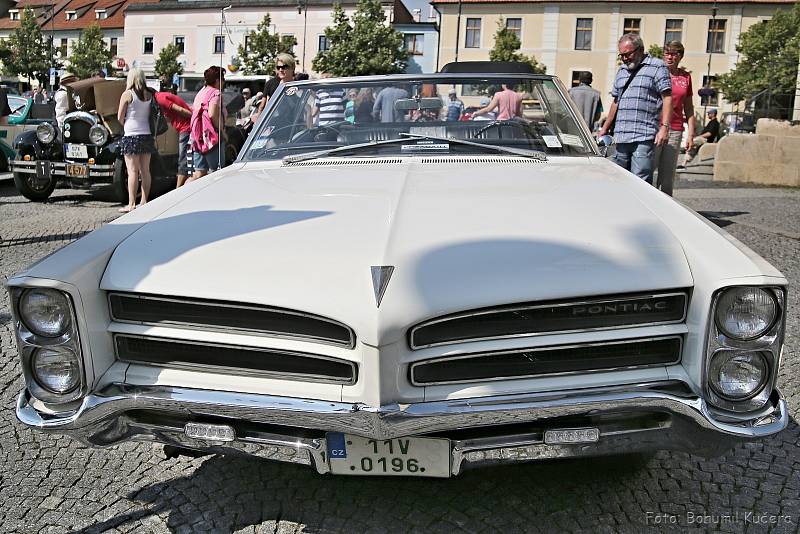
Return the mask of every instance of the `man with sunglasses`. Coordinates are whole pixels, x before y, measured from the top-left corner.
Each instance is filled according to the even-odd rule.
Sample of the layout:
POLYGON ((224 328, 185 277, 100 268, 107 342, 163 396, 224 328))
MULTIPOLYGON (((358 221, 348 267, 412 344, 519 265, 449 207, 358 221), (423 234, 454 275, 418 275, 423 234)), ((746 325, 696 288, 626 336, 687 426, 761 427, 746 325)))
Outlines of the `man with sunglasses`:
POLYGON ((672 109, 671 95, 672 85, 670 74, 664 62, 647 54, 644 49, 644 44, 639 34, 625 34, 618 41, 619 56, 622 64, 615 78, 612 91, 613 102, 607 118, 597 137, 606 136, 613 123, 616 146, 615 162, 651 184, 653 180, 653 163, 655 147, 665 144, 668 140, 672 109))

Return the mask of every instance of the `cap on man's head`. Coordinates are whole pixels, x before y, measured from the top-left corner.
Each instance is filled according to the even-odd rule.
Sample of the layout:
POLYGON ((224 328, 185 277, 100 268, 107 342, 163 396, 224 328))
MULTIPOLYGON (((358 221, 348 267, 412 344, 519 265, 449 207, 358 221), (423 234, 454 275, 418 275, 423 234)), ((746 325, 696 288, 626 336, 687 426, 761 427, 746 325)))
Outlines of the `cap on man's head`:
POLYGON ((708 114, 717 114, 717 109, 715 108, 711 108, 708 110, 708 114))
POLYGON ((61 77, 62 78, 60 78, 62 82, 69 79, 76 79, 77 77, 76 75, 70 72, 66 71, 65 71, 61 77))
POLYGON ((456 89, 455 88, 451 88, 448 92, 448 95, 456 95, 457 93, 456 89))
POLYGON ((489 105, 490 101, 491 100, 487 97, 485 96, 480 99, 480 105, 485 107, 485 106, 489 105))

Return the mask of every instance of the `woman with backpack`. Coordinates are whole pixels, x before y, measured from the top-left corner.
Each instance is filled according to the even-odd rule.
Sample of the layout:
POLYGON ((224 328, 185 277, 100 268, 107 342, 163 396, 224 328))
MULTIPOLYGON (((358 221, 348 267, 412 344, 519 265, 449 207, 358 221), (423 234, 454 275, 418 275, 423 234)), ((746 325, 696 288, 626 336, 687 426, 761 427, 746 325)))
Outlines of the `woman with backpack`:
POLYGON ((224 166, 225 162, 224 144, 226 140, 225 125, 226 111, 222 105, 221 91, 224 85, 224 72, 219 66, 212 66, 204 71, 204 77, 205 85, 194 99, 190 135, 193 153, 194 173, 192 177, 188 178, 187 182, 195 180, 224 166))
POLYGON ((118 110, 118 119, 124 128, 124 134, 120 142, 120 148, 125 160, 128 177, 128 205, 118 210, 124 213, 132 211, 136 206, 136 201, 139 184, 141 179, 141 200, 139 205, 145 204, 148 200, 151 186, 150 164, 151 154, 156 152, 153 133, 151 128, 152 94, 147 87, 144 72, 137 68, 132 68, 128 74, 127 79, 126 91, 122 94, 118 110))

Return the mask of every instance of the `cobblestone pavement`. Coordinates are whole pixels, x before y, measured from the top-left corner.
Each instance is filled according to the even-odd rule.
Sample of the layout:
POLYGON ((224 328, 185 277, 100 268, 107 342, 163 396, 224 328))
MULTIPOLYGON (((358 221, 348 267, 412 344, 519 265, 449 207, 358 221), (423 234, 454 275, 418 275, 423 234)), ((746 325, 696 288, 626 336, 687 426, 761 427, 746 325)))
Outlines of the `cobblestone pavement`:
MULTIPOLYGON (((794 420, 786 431, 770 439, 737 447, 723 458, 708 460, 686 454, 662 453, 635 462, 628 458, 552 462, 470 471, 457 478, 445 480, 337 478, 320 476, 309 469, 251 459, 211 457, 160 460, 151 444, 129 444, 109 449, 89 449, 66 437, 36 433, 20 426, 12 412, 22 382, 13 344, 7 295, 0 297, 0 506, 0 532, 271 532, 539 532, 570 531, 601 532, 684 531, 696 528, 738 532, 796 532, 800 523, 800 431, 794 420)), ((800 281, 800 190, 724 188, 696 183, 677 191, 676 196, 739 238, 783 271, 796 289, 800 281)), ((116 205, 84 192, 58 191, 47 204, 33 204, 16 195, 11 185, 0 183, 0 272, 4 277, 117 216, 116 205)), ((789 335, 780 379, 794 419, 800 407, 800 380, 797 373, 800 304, 797 290, 790 291, 789 335)))

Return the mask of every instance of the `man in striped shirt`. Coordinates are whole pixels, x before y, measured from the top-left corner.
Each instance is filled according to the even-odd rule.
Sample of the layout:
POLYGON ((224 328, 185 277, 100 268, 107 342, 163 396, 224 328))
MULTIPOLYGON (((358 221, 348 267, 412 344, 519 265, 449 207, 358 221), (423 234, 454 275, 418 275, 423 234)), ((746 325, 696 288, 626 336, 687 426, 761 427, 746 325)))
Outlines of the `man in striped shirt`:
POLYGON ((614 132, 616 147, 615 162, 652 185, 654 150, 655 146, 665 144, 668 140, 672 109, 671 97, 672 85, 670 74, 664 62, 647 54, 641 37, 636 34, 625 34, 618 41, 619 56, 623 63, 616 75, 611 93, 614 100, 605 123, 598 133, 598 137, 605 136, 615 119, 614 132))
POLYGON ((344 101, 345 93, 344 89, 324 88, 316 91, 315 112, 318 127, 337 123, 345 120, 345 103, 344 101))

